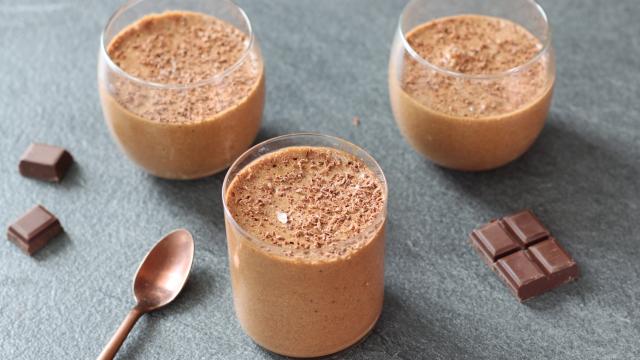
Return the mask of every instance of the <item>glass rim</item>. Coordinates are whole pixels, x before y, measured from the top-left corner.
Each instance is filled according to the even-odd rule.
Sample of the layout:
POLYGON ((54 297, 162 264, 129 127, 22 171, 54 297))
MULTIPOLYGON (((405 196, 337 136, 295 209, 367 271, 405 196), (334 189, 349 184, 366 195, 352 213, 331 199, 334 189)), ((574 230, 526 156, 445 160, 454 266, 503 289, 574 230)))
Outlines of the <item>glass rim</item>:
MULTIPOLYGON (((366 158, 361 159, 367 162, 371 162, 374 166, 372 170, 382 183, 383 191, 383 210, 377 216, 372 223, 352 238, 358 238, 368 233, 372 230, 379 228, 386 222, 388 199, 388 186, 385 174, 377 161, 365 150, 361 147, 349 141, 335 136, 314 132, 297 132, 278 136, 268 139, 257 144, 248 149, 233 162, 227 171, 224 178, 221 191, 224 216, 234 228, 238 230, 242 236, 248 239, 262 248, 276 249, 275 255, 286 248, 272 244, 260 239, 252 234, 239 224, 230 212, 226 200, 226 193, 232 179, 230 175, 240 164, 244 160, 249 156, 257 151, 261 147, 280 141, 300 137, 309 137, 330 140, 354 149, 362 153, 366 158)), ((271 152, 268 152, 257 157, 247 164, 236 170, 240 171, 257 159, 271 152)), ((307 254, 314 254, 323 249, 309 249, 307 254)), ((292 146, 306 146, 304 145, 289 145, 273 151, 277 151, 292 146)), ((309 145, 307 146, 326 147, 331 147, 328 145, 309 145)), ((293 250, 297 253, 306 251, 301 249, 293 250)), ((338 148, 336 150, 346 151, 338 148)), ((292 260, 298 257, 291 257, 292 260)), ((238 172, 233 176, 234 179, 238 172)))
POLYGON ((241 55, 237 61, 222 71, 214 74, 206 79, 191 83, 160 83, 142 79, 127 72, 119 66, 112 60, 107 51, 107 45, 105 41, 105 35, 112 25, 115 20, 125 13, 131 8, 146 0, 128 0, 117 9, 109 18, 100 35, 100 54, 104 59, 108 67, 119 75, 131 81, 147 87, 171 90, 182 90, 194 88, 205 85, 218 83, 235 71, 246 61, 254 44, 255 40, 254 32, 250 20, 245 11, 232 0, 218 0, 225 2, 237 10, 246 24, 248 31, 249 40, 241 55))
POLYGON ((516 74, 533 66, 548 51, 551 46, 551 26, 547 15, 542 6, 535 0, 523 0, 531 4, 544 21, 544 32, 545 38, 541 49, 534 55, 525 62, 517 66, 501 72, 489 74, 468 74, 444 68, 434 64, 423 58, 407 41, 403 27, 403 21, 410 5, 418 0, 411 0, 404 7, 400 15, 397 29, 403 46, 406 52, 415 60, 421 64, 430 68, 435 71, 443 73, 449 76, 463 79, 478 80, 487 80, 503 78, 516 74))

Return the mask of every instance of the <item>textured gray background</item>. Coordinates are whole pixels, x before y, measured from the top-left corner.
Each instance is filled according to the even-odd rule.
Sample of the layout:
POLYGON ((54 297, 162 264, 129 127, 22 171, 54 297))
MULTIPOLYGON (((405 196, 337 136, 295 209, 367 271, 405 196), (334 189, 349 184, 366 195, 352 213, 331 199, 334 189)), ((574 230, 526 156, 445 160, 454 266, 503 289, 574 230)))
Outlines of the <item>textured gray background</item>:
MULTIPOLYGON (((390 43, 404 1, 337 0, 323 1, 301 0, 240 1, 252 20, 264 50, 268 77, 268 96, 261 139, 304 129, 338 135, 365 147, 379 160, 389 180, 390 193, 385 308, 376 329, 365 341, 334 358, 373 359, 486 359, 631 359, 640 357, 640 35, 640 1, 548 0, 543 2, 554 25, 559 77, 549 122, 535 146, 517 162, 498 170, 474 175, 443 170, 422 159, 403 141, 393 121, 387 96, 386 68, 390 43), (475 226, 491 218, 525 207, 533 208, 581 264, 583 279, 523 305, 519 304, 467 244, 466 234, 475 226), (363 118, 361 127, 351 125, 354 114, 363 118)), ((120 352, 122 359, 261 359, 278 358, 258 348, 243 334, 233 314, 220 193, 222 175, 194 182, 173 182, 156 179, 137 169, 118 152, 104 125, 96 91, 96 57, 100 31, 119 1, 42 0, 0 1, 0 224, 8 224, 35 203, 42 203, 59 216, 67 232, 31 259, 7 241, 0 241, 0 359, 94 359, 132 305, 130 281, 142 256, 161 235, 178 226, 192 230, 197 240, 194 272, 183 294, 174 304, 141 320, 120 352), (69 147, 78 162, 62 184, 48 184, 20 177, 16 168, 21 152, 35 139, 69 147)))

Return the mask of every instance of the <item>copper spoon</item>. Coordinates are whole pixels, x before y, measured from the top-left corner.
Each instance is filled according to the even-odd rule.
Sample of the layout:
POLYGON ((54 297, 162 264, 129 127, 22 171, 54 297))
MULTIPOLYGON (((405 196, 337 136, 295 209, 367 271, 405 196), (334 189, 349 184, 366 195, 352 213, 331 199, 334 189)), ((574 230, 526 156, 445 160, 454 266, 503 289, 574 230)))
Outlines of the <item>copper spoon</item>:
POLYGON ((109 342, 98 357, 98 360, 113 359, 129 333, 139 318, 144 314, 164 306, 173 301, 180 292, 186 282, 192 265, 194 254, 194 243, 192 235, 186 230, 180 229, 171 232, 163 237, 147 254, 140 265, 134 278, 133 289, 136 304, 124 320, 109 342))

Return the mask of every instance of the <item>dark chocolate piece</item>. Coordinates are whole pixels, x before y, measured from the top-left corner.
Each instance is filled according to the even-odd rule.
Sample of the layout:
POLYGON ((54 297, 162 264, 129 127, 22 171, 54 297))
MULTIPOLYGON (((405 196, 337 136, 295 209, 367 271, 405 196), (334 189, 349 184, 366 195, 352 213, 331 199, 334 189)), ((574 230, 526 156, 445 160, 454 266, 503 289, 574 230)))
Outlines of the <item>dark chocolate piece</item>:
POLYGON ((524 300, 532 297, 540 293, 545 286, 546 278, 545 274, 533 260, 527 251, 519 251, 500 259, 495 263, 494 267, 497 271, 498 275, 502 278, 512 291, 519 299, 524 300))
POLYGON ((479 246, 478 249, 483 252, 489 261, 488 263, 491 264, 499 258, 509 254, 520 248, 520 244, 512 239, 503 226, 499 222, 495 221, 487 224, 480 228, 473 231, 471 235, 479 246))
POLYGON ((503 280, 520 301, 525 301, 575 279, 579 276, 579 270, 576 263, 551 235, 548 231, 530 210, 526 210, 491 222, 473 231, 470 236, 471 242, 484 259, 503 280))
POLYGON ((63 148, 51 145, 34 143, 30 145, 22 156, 19 165, 19 171, 23 176, 30 177, 42 180, 58 182, 62 180, 67 171, 73 163, 73 159, 69 152, 63 148))
POLYGON ((570 256, 558 243, 555 238, 551 237, 549 239, 531 246, 528 250, 539 265, 549 275, 554 287, 574 279, 579 276, 578 268, 576 263, 570 256))
POLYGON ((25 252, 31 255, 43 247, 53 238, 63 231, 61 224, 57 218, 41 205, 37 205, 26 213, 19 219, 9 226, 7 235, 9 240, 13 242, 25 252))
POLYGON ((549 236, 550 235, 548 231, 540 222, 534 214, 529 210, 525 210, 515 214, 505 217, 503 221, 522 243, 528 246, 549 236))

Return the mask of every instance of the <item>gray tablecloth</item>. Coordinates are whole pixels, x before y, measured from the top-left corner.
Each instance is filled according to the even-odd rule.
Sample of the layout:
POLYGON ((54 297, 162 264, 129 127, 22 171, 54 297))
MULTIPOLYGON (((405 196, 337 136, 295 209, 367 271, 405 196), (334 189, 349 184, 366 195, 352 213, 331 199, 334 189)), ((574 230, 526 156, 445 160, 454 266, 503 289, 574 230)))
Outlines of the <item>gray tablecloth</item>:
MULTIPOLYGON (((292 0, 242 1, 264 49, 268 79, 267 104, 260 139, 303 130, 339 135, 364 147, 379 161, 388 178, 390 192, 385 307, 377 327, 365 341, 334 358, 371 359, 485 359, 638 359, 640 350, 640 1, 544 0, 553 27, 558 63, 558 79, 550 118, 539 140, 525 156, 500 170, 476 174, 452 172, 434 166, 417 155, 400 136, 390 112, 386 80, 389 48, 404 1, 392 0, 292 0), (526 207, 534 209, 581 265, 583 278, 522 306, 468 246, 467 232, 490 218, 526 207), (359 128, 351 123, 354 115, 363 119, 359 128)), ((191 280, 174 305, 142 318, 120 352, 121 359, 259 359, 278 358, 260 349, 242 333, 233 313, 220 194, 222 175, 194 182, 173 182, 153 178, 133 166, 115 147, 103 122, 96 89, 96 57, 101 29, 120 1, 0 0, 0 223, 7 225, 35 203, 42 203, 60 217, 67 232, 31 259, 7 241, 0 241, 0 359, 94 359, 132 305, 131 279, 141 258, 161 235, 176 227, 188 227, 196 237, 196 259, 191 280), (17 171, 17 159, 31 141, 44 141, 69 147, 78 163, 60 185, 22 178, 17 171)))

